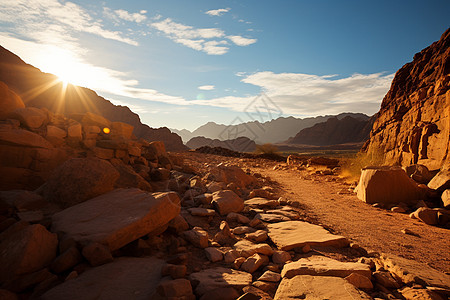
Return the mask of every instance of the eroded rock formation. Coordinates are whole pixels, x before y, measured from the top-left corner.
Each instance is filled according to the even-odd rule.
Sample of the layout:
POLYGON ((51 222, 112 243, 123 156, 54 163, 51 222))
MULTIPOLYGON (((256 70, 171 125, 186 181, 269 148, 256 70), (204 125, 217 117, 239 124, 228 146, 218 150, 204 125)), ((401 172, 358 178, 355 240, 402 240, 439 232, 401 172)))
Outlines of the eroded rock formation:
POLYGON ((375 121, 368 143, 363 147, 363 151, 373 156, 378 163, 406 166, 417 163, 425 165, 431 170, 439 169, 444 166, 448 168, 450 161, 449 153, 450 101, 450 28, 442 35, 441 39, 415 55, 413 61, 404 65, 396 74, 390 89, 382 101, 381 108, 375 121))

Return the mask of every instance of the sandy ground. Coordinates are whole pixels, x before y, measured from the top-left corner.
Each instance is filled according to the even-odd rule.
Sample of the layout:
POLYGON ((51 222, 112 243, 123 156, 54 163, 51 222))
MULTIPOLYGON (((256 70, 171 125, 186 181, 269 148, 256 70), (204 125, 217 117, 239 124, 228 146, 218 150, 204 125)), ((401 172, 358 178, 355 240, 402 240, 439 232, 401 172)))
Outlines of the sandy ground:
POLYGON ((348 189, 348 183, 336 176, 326 176, 311 174, 306 170, 300 171, 291 169, 285 170, 272 170, 278 163, 269 161, 231 158, 212 155, 190 153, 187 158, 192 161, 213 163, 228 162, 238 165, 245 170, 249 169, 253 172, 271 178, 281 197, 301 203, 300 207, 308 217, 315 223, 321 224, 334 233, 342 235, 369 251, 375 251, 395 254, 427 264, 436 269, 450 273, 450 230, 427 225, 419 221, 409 218, 408 214, 397 213, 373 207, 361 201, 353 193, 343 194, 337 192, 348 189), (418 236, 409 235, 402 232, 403 229, 409 229, 418 236))

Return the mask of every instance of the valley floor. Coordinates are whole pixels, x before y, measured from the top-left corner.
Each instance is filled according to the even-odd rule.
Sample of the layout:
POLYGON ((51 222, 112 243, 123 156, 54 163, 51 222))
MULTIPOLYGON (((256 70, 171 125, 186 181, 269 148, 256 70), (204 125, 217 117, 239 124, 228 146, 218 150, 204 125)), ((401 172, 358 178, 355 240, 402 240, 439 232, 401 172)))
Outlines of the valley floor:
POLYGON ((322 225, 334 233, 342 235, 369 251, 394 254, 425 263, 436 269, 450 273, 450 230, 427 225, 417 220, 410 219, 408 215, 377 208, 367 204, 358 199, 355 194, 349 191, 349 184, 337 176, 325 176, 313 174, 307 170, 298 171, 287 167, 287 165, 265 160, 241 159, 195 153, 189 153, 187 158, 193 162, 212 163, 228 162, 238 165, 245 170, 249 169, 266 177, 270 177, 280 196, 290 200, 299 202, 303 218, 310 222, 322 225), (404 228, 411 231, 416 235, 411 235, 403 233, 404 228), (280 166, 274 170, 276 165, 280 166))

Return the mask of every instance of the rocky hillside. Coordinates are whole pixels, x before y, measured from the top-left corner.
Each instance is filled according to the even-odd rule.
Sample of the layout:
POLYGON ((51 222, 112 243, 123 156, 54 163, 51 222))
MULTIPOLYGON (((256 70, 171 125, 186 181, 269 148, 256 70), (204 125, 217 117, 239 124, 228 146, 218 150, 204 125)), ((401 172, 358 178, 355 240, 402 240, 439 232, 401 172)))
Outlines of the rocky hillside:
POLYGON ((241 137, 234 139, 222 141, 218 139, 213 139, 202 137, 194 137, 187 142, 185 145, 191 149, 196 149, 205 146, 215 147, 219 147, 239 152, 253 152, 256 148, 256 143, 252 140, 246 137, 241 137))
POLYGON ((309 128, 305 128, 295 135, 295 137, 289 139, 286 143, 289 144, 296 144, 320 146, 335 145, 349 143, 357 143, 366 141, 369 137, 373 122, 373 118, 366 120, 357 119, 350 116, 347 116, 339 120, 337 117, 330 118, 325 122, 319 123, 309 128))
POLYGON ((99 96, 92 90, 85 88, 68 85, 64 94, 62 83, 56 81, 57 77, 51 74, 44 73, 32 66, 25 63, 17 56, 6 49, 0 46, 0 81, 4 82, 23 99, 24 103, 28 106, 42 108, 46 108, 52 112, 66 115, 90 112, 100 115, 112 121, 124 122, 134 126, 134 133, 137 137, 152 141, 160 140, 164 142, 169 150, 177 151, 186 149, 179 136, 173 133, 166 127, 155 129, 141 123, 139 116, 131 111, 128 107, 114 105, 109 101, 99 96))
POLYGON ((450 168, 449 144, 450 112, 450 28, 442 35, 441 39, 415 55, 413 61, 404 65, 396 74, 390 89, 382 101, 381 108, 375 121, 370 135, 370 139, 362 150, 380 160, 378 162, 391 165, 396 164, 404 166, 417 163, 425 165, 430 169, 438 169, 443 167, 450 168))
POLYGON ((369 116, 359 113, 342 113, 335 116, 321 116, 308 118, 282 117, 262 123, 258 121, 254 121, 230 126, 221 124, 217 124, 213 122, 209 122, 201 126, 192 132, 185 130, 171 130, 181 136, 185 143, 194 137, 201 136, 213 139, 225 140, 230 138, 229 137, 228 133, 239 133, 239 136, 247 137, 260 144, 269 143, 277 143, 285 141, 296 134, 301 130, 305 128, 308 128, 318 123, 327 121, 329 118, 334 117, 341 119, 347 116, 350 116, 356 119, 365 120, 369 119, 369 116))

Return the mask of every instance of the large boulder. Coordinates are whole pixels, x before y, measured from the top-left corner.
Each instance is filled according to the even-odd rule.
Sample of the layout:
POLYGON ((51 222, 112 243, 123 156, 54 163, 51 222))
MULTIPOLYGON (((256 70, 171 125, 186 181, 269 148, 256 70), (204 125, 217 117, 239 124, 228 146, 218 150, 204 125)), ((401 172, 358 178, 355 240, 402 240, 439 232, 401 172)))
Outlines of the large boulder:
POLYGON ((83 299, 87 300, 102 299, 120 300, 125 299, 143 300, 150 299, 155 295, 157 287, 161 279, 161 271, 164 261, 152 257, 144 258, 138 258, 124 257, 117 259, 113 262, 91 269, 83 273, 74 279, 68 280, 46 292, 40 299, 47 300, 72 299, 83 299))
POLYGON ((114 189, 114 185, 119 176, 119 172, 107 161, 95 158, 75 158, 67 161, 56 169, 45 184, 39 188, 39 193, 43 195, 49 201, 63 205, 65 208, 82 202, 108 192, 114 189))
POLYGON ((369 204, 379 203, 382 204, 395 204, 399 203, 414 204, 419 200, 421 200, 424 196, 422 191, 414 181, 410 178, 409 178, 404 170, 398 167, 369 167, 363 169, 361 175, 357 189, 357 197, 361 200, 369 204))
POLYGON ((77 242, 85 246, 93 242, 96 242, 108 246, 111 251, 118 249, 129 243, 166 225, 180 213, 180 200, 176 193, 172 192, 166 193, 156 193, 152 194, 135 188, 131 189, 117 189, 105 194, 66 209, 52 216, 52 231, 56 232, 65 238, 71 238, 77 242))
POLYGON ((238 196, 237 194, 230 190, 222 190, 217 192, 213 193, 213 198, 212 202, 211 202, 220 215, 226 215, 229 213, 234 212, 236 213, 241 211, 244 207, 244 203, 243 199, 238 196))
POLYGON ((134 171, 131 166, 120 163, 114 164, 114 166, 120 175, 114 186, 117 188, 129 188, 133 187, 138 188, 142 190, 148 191, 152 191, 151 185, 141 176, 134 171))
POLYGON ((22 100, 16 93, 9 89, 7 85, 3 82, 0 81, 0 107, 2 108, 0 112, 0 119, 4 119, 8 118, 11 113, 15 110, 19 108, 24 108, 25 106, 22 100))
POLYGON ((428 188, 434 189, 440 192, 442 192, 447 189, 450 189, 450 170, 442 170, 434 176, 428 184, 428 188))
POLYGON ((48 119, 47 113, 42 110, 38 108, 32 107, 28 107, 24 108, 19 108, 14 111, 11 115, 11 119, 12 118, 19 120, 22 124, 31 129, 36 129, 42 126, 48 119))
POLYGON ((257 181, 255 177, 247 174, 240 168, 236 166, 231 166, 219 165, 219 166, 211 170, 211 174, 216 181, 223 182, 227 184, 232 183, 236 184, 240 188, 245 188, 253 184, 257 181))
POLYGON ((0 278, 0 283, 2 284, 9 280, 13 280, 17 276, 33 272, 39 270, 49 264, 56 256, 58 241, 56 234, 48 232, 45 227, 39 224, 31 225, 24 223, 17 223, 0 234, 0 263, 1 267, 0 278))

